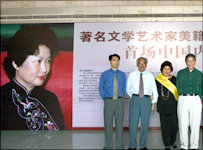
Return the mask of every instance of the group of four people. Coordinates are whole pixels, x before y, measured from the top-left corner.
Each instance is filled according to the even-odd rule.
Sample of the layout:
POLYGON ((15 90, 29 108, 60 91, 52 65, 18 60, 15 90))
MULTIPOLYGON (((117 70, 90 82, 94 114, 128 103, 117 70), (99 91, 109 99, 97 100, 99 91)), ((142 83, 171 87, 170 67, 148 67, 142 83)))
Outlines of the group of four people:
POLYGON ((199 133, 201 118, 201 114, 202 106, 201 102, 202 92, 202 73, 195 68, 196 57, 192 54, 188 54, 185 58, 187 68, 179 71, 177 75, 177 81, 175 76, 170 74, 173 70, 171 62, 167 61, 162 63, 160 71, 163 72, 155 79, 153 74, 146 70, 148 60, 142 56, 137 59, 137 64, 138 70, 135 71, 129 74, 126 88, 126 77, 124 72, 118 70, 120 63, 120 55, 114 54, 109 56, 109 61, 112 68, 102 73, 100 77, 99 90, 101 96, 104 102, 104 115, 105 137, 105 144, 104 149, 113 149, 113 119, 115 116, 116 134, 116 149, 124 149, 123 138, 124 103, 123 98, 126 91, 130 98, 129 115, 129 133, 130 137, 129 144, 129 149, 137 149, 137 130, 140 118, 141 120, 140 126, 141 124, 139 143, 139 149, 147 149, 147 139, 148 129, 151 111, 154 110, 155 103, 157 102, 157 109, 160 115, 161 128, 163 141, 166 149, 177 148, 176 142, 176 136, 178 124, 179 124, 180 139, 181 149, 188 149, 189 145, 188 138, 188 125, 191 129, 190 146, 191 149, 198 149, 199 133))

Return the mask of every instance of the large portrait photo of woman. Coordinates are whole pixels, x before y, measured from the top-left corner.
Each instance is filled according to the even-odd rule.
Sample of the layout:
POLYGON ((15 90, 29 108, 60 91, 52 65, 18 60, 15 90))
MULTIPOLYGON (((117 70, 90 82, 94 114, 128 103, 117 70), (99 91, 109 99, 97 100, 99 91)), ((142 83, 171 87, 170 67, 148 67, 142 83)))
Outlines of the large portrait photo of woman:
MULTIPOLYGON (((66 111, 62 111, 64 101, 59 102, 57 95, 51 91, 50 91, 44 87, 49 81, 49 79, 52 74, 51 67, 53 63, 55 57, 59 55, 59 51, 62 49, 60 43, 53 30, 49 26, 41 24, 35 24, 31 25, 21 25, 17 31, 6 43, 4 47, 8 55, 4 59, 2 65, 5 72, 10 81, 1 86, 1 130, 50 130, 48 131, 64 130, 66 129, 64 113, 66 111)), ((57 88, 57 83, 55 83, 55 88, 57 88)))

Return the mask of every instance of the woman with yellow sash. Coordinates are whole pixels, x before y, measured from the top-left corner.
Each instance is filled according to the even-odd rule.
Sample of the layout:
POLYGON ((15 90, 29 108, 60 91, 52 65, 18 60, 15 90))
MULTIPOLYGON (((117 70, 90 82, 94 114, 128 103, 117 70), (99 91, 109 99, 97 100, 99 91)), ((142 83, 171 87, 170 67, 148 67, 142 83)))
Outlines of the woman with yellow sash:
POLYGON ((177 114, 177 106, 178 92, 176 86, 176 77, 171 75, 170 73, 174 70, 173 69, 171 62, 167 61, 166 61, 162 63, 160 71, 163 73, 161 74, 159 74, 156 79, 157 88, 159 96, 158 98, 157 107, 157 111, 159 112, 160 116, 161 128, 162 134, 162 138, 165 146, 165 150, 170 150, 170 148, 177 148, 176 143, 175 145, 177 130, 178 125, 177 114))

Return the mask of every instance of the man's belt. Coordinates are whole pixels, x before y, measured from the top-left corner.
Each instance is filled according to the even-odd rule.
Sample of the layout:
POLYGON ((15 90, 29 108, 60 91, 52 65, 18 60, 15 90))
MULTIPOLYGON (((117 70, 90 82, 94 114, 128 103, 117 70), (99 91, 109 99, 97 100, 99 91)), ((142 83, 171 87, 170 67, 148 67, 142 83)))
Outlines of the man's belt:
MULTIPOLYGON (((105 97, 108 99, 113 99, 115 98, 109 97, 105 97)), ((124 98, 122 97, 118 97, 118 99, 120 98, 124 98)))
POLYGON ((182 96, 197 96, 199 94, 193 93, 189 94, 179 94, 182 96))
MULTIPOLYGON (((144 97, 150 97, 150 95, 144 95, 144 97)), ((140 96, 137 94, 133 94, 133 96, 140 96)))

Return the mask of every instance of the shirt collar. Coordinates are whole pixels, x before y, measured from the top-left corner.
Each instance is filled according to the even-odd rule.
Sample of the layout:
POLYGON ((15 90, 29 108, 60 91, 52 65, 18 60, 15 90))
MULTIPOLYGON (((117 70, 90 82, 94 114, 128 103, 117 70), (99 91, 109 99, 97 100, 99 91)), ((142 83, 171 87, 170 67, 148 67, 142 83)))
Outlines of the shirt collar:
POLYGON ((191 73, 196 71, 196 68, 193 69, 192 72, 190 72, 188 67, 187 66, 186 70, 191 73))
MULTIPOLYGON (((110 70, 113 74, 115 71, 111 68, 110 69, 110 70)), ((117 72, 119 72, 118 68, 116 71, 117 72)))
POLYGON ((138 73, 140 74, 141 73, 144 75, 146 72, 146 70, 143 71, 145 72, 140 72, 138 69, 138 73))

